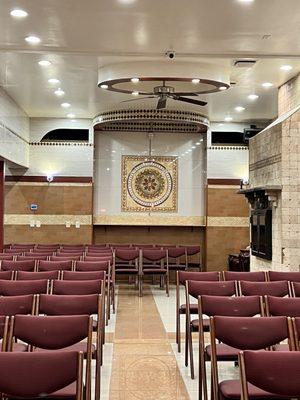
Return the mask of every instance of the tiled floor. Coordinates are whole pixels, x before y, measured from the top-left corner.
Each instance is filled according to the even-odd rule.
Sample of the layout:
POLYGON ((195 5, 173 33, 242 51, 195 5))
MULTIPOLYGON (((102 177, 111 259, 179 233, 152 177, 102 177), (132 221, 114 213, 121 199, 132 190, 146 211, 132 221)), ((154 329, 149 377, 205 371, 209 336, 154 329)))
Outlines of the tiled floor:
MULTIPOLYGON (((102 369, 101 400, 194 400, 198 399, 198 379, 191 380, 189 370, 184 364, 184 353, 177 353, 177 348, 175 342, 175 287, 170 288, 170 298, 166 297, 165 291, 155 287, 145 287, 143 298, 139 298, 135 289, 131 286, 121 284, 118 291, 117 313, 111 320, 108 326, 104 354, 104 364, 102 369)), ((220 367, 220 379, 236 377, 238 372, 232 363, 226 363, 220 367)), ((196 343, 194 347, 195 360, 197 360, 198 349, 196 343)), ((182 332, 184 332, 184 324, 182 319, 182 332)), ((209 367, 207 371, 209 377, 209 367)))

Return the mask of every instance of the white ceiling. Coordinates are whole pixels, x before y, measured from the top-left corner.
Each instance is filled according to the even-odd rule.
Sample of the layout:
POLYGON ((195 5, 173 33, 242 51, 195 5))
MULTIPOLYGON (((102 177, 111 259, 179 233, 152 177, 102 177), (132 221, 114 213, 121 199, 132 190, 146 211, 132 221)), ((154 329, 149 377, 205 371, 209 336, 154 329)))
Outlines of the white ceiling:
POLYGON ((126 61, 161 60, 168 62, 211 62, 231 66, 231 81, 237 82, 229 91, 200 97, 209 101, 207 109, 195 106, 180 105, 172 100, 167 104, 169 108, 191 109, 206 113, 211 120, 220 121, 231 115, 234 121, 246 121, 275 118, 277 113, 277 87, 300 71, 300 0, 255 0, 251 3, 245 3, 235 0, 120 0, 0 0, 0 84, 17 103, 32 117, 63 117, 70 112, 81 118, 91 118, 104 110, 131 107, 155 107, 156 100, 125 103, 119 102, 128 99, 127 95, 107 92, 97 87, 97 72, 99 66, 126 61), (238 69, 232 66, 233 60, 247 57, 258 59, 257 65, 250 69, 238 69), (9 15, 12 8, 22 8, 29 14, 27 18, 17 20, 9 15), (30 45, 23 39, 29 35, 38 35, 42 40, 39 45, 30 45), (177 51, 175 61, 165 60, 164 53, 169 49, 177 51), (41 67, 36 63, 42 59, 49 59, 53 64, 49 67, 41 67), (64 97, 58 98, 52 92, 59 86, 66 92, 64 97), (52 86, 47 82, 50 77, 60 78, 61 84, 52 86), (256 102, 248 101, 247 96, 254 92, 260 96, 256 102), (279 70, 282 64, 293 65, 292 71, 286 72, 279 70), (261 88, 261 84, 267 81, 274 83, 274 87, 270 89, 261 88), (64 100, 72 105, 68 110, 63 109, 60 105, 64 100), (247 109, 240 113, 233 110, 237 106, 243 106, 247 109))

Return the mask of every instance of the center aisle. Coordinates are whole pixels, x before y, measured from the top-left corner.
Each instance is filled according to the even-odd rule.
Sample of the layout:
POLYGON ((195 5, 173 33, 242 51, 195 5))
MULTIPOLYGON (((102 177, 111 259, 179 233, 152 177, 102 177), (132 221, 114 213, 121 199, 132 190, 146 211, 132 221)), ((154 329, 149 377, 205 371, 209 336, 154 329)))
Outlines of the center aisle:
POLYGON ((161 319, 152 294, 149 287, 145 287, 144 296, 139 298, 136 290, 126 285, 120 285, 118 291, 118 302, 115 333, 112 339, 114 348, 110 386, 110 400, 180 400, 188 400, 189 398, 183 381, 165 329, 161 319))

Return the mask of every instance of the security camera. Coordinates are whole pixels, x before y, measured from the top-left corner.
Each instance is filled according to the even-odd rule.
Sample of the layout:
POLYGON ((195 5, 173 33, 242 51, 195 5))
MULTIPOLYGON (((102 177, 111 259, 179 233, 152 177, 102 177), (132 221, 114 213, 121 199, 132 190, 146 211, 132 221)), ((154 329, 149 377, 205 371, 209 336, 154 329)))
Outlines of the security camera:
POLYGON ((176 55, 175 51, 167 51, 165 54, 166 57, 172 60, 174 59, 176 55))

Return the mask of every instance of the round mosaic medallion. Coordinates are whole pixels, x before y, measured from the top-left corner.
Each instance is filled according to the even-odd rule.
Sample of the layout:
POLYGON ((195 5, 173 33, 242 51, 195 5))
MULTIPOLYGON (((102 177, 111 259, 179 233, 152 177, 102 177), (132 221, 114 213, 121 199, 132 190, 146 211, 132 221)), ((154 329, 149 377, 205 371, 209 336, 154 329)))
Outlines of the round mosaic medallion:
POLYGON ((154 161, 146 161, 135 166, 129 173, 127 181, 127 189, 132 199, 138 204, 145 207, 152 207, 160 205, 166 201, 170 195, 172 191, 173 184, 171 175, 163 165, 154 161))

